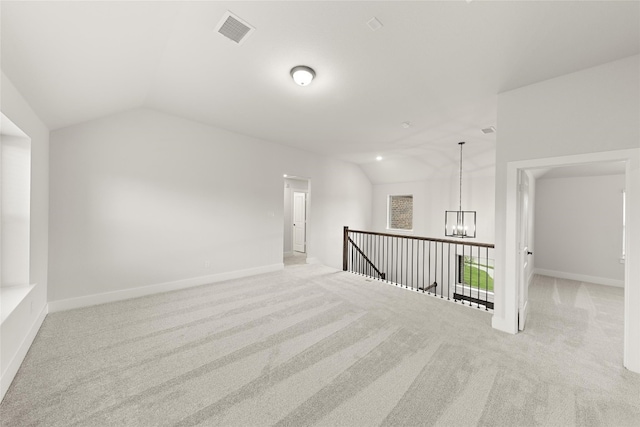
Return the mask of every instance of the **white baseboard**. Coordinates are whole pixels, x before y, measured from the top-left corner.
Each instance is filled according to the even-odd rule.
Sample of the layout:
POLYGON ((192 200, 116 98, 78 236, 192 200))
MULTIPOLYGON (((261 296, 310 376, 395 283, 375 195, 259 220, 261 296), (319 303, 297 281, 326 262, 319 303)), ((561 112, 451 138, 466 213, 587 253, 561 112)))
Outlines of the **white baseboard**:
POLYGON ((578 281, 597 284, 616 287, 624 287, 624 280, 620 280, 586 275, 543 269, 536 268, 533 273, 537 274, 559 278, 578 281))
POLYGON ((246 277, 281 270, 285 267, 283 263, 275 264, 248 269, 192 278, 116 291, 85 296, 81 297, 59 300, 49 302, 49 312, 56 312, 106 303, 124 300, 158 293, 165 292, 214 283, 222 281, 246 277))
POLYGON ((42 324, 48 312, 48 306, 46 303, 42 310, 32 325, 23 341, 0 379, 0 401, 3 399, 18 371, 42 324))

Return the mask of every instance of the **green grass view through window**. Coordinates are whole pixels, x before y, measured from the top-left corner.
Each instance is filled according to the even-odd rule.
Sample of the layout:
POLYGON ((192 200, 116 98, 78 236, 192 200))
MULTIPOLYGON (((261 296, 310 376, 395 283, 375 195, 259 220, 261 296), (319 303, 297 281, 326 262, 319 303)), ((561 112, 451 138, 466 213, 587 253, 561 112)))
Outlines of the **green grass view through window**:
POLYGON ((484 260, 479 261, 473 257, 464 256, 464 283, 471 286, 473 288, 477 288, 481 290, 486 290, 493 293, 493 269, 495 268, 484 260))

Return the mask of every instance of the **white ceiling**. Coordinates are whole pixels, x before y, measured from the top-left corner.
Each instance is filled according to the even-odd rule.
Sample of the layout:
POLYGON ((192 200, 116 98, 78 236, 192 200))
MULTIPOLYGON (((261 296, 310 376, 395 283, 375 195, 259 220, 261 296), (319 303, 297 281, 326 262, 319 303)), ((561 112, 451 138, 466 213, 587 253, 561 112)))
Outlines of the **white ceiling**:
POLYGON ((628 56, 640 53, 640 3, 611 1, 504 2, 459 0, 412 2, 391 1, 197 2, 82 2, 1 2, 2 69, 49 127, 56 129, 136 107, 149 107, 266 140, 310 150, 359 163, 373 183, 417 180, 458 168, 458 141, 465 140, 465 172, 493 174, 495 158, 495 135, 484 135, 479 129, 496 125, 496 97, 498 93, 628 56), (214 28, 228 9, 257 29, 241 46, 217 33, 214 28), (313 66, 318 76, 309 87, 294 85, 288 71, 295 65, 313 66), (385 25, 374 33, 365 23, 375 16, 385 25), (400 125, 407 120, 413 125, 406 129, 400 125), (375 162, 375 155, 383 155, 384 161, 375 162))

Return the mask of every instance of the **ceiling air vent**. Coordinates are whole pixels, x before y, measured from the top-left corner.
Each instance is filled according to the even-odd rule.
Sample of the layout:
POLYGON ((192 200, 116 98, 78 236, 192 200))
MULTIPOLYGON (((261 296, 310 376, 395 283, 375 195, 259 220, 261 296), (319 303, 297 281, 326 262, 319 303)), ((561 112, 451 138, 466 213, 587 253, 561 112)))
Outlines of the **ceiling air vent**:
POLYGON ((227 11, 218 24, 216 28, 216 31, 231 40, 241 45, 251 34, 256 29, 245 21, 228 11, 227 11))
POLYGON ((481 131, 485 134, 489 134, 494 133, 496 132, 496 128, 493 126, 489 126, 491 127, 481 129, 481 131))

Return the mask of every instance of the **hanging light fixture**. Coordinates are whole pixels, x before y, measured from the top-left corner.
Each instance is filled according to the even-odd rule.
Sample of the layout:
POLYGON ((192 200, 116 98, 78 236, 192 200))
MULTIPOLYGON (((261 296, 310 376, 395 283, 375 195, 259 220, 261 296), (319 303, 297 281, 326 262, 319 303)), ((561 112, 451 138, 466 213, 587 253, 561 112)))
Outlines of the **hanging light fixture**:
POLYGON ((311 68, 307 66, 297 66, 291 69, 290 73, 293 79, 297 84, 301 86, 305 86, 311 83, 311 82, 315 77, 315 71, 311 68))
POLYGON ((445 236, 449 237, 466 238, 476 238, 476 211, 463 211, 462 208, 462 154, 464 142, 459 142, 460 148, 460 164, 459 197, 459 211, 445 211, 445 236))

